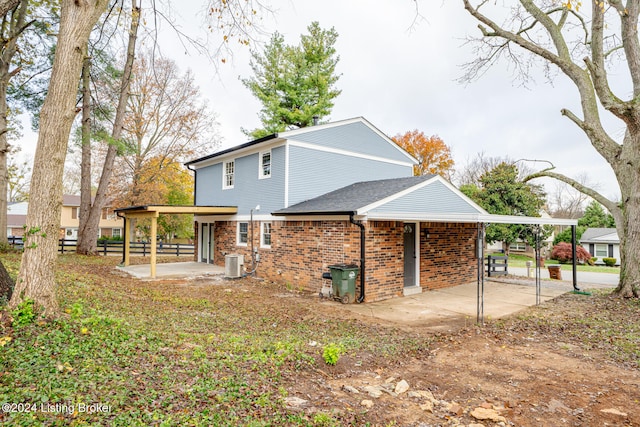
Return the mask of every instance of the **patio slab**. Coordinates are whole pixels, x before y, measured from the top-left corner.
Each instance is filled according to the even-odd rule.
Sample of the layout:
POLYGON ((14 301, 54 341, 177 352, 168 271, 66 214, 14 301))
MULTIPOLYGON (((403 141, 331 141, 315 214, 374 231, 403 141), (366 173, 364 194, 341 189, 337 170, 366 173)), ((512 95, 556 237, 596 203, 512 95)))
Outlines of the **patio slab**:
MULTIPOLYGON (((449 324, 454 320, 461 320, 472 323, 476 321, 478 300, 477 293, 477 283, 471 283, 444 289, 426 291, 420 294, 370 303, 345 305, 345 309, 364 316, 369 316, 379 319, 405 325, 419 324, 436 326, 449 324)), ((528 284, 515 284, 486 281, 484 288, 484 319, 494 319, 508 316, 536 304, 536 294, 535 287, 528 284)), ((570 291, 571 287, 564 289, 558 289, 541 287, 540 302, 547 301, 570 291)))
MULTIPOLYGON (((186 279, 210 275, 220 275, 224 274, 224 267, 210 264, 195 262, 179 262, 177 263, 160 263, 156 265, 156 279, 177 278, 182 278, 186 279)), ((144 279, 150 279, 150 264, 138 264, 140 265, 118 266, 117 269, 137 278, 144 279)))

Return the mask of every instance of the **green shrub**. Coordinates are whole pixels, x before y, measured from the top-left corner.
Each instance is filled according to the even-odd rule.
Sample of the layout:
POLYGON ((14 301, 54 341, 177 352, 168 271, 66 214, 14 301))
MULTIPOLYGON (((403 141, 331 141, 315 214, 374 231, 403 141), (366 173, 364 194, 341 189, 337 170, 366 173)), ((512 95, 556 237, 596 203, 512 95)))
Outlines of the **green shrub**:
POLYGON ((617 259, 615 258, 602 258, 602 260, 605 264, 607 266, 611 267, 615 266, 617 259))
POLYGON ((18 327, 30 324, 34 321, 36 317, 36 313, 34 311, 34 301, 31 299, 26 299, 20 303, 16 309, 12 313, 13 320, 12 324, 14 327, 18 327))
POLYGON ((343 351, 342 346, 335 344, 331 343, 324 347, 323 352, 323 358, 325 362, 329 365, 335 366, 337 363, 343 351))

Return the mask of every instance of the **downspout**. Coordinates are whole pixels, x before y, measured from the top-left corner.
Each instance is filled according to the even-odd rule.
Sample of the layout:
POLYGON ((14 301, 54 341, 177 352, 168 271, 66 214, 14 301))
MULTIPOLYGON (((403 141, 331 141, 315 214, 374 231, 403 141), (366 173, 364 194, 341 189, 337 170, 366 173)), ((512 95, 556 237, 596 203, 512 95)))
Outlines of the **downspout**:
POLYGON ((357 300, 358 303, 362 303, 365 298, 365 271, 366 273, 365 264, 366 248, 365 244, 366 242, 365 227, 361 221, 355 221, 353 217, 356 212, 352 212, 349 216, 350 223, 355 225, 360 228, 360 295, 357 300))
MULTIPOLYGON (((126 216, 122 216, 121 217, 120 212, 116 211, 116 214, 118 217, 123 219, 123 234, 127 234, 125 232, 127 228, 126 227, 126 216)), ((125 245, 123 240, 122 258, 121 263, 122 264, 124 264, 125 260, 125 245)), ((125 239, 129 238, 128 236, 124 236, 125 239)))

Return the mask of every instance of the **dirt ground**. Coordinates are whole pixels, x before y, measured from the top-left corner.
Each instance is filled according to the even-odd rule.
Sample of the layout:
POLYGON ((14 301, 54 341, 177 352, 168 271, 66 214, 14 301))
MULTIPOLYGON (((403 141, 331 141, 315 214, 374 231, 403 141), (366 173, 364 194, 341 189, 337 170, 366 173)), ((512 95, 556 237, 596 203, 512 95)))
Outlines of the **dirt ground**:
MULTIPOLYGON (((507 319, 489 320, 484 327, 470 326, 468 318, 454 321, 447 332, 436 331, 428 324, 403 327, 396 324, 387 324, 374 318, 360 319, 370 327, 407 333, 430 344, 406 357, 382 358, 372 354, 342 357, 335 367, 328 366, 318 357, 317 367, 290 379, 289 394, 307 400, 306 411, 333 410, 343 414, 343 421, 349 421, 349 414, 366 410, 366 420, 376 425, 423 426, 451 425, 580 426, 640 426, 640 371, 637 364, 618 361, 611 354, 611 348, 589 341, 589 327, 584 331, 563 330, 582 317, 608 311, 625 317, 630 313, 615 310, 619 302, 606 297, 589 297, 568 294, 537 307, 533 307, 507 319), (405 393, 395 393, 395 385, 404 379, 410 387, 405 393), (383 392, 379 397, 371 397, 366 387, 376 387, 383 392), (573 319, 565 324, 561 319, 573 319)), ((287 304, 310 304, 313 312, 331 319, 337 319, 354 316, 337 303, 301 295, 287 298, 287 304)), ((621 327, 630 320, 620 318, 621 327)), ((254 298, 254 302, 269 300, 261 298, 254 298)))
MULTIPOLYGON (((389 353, 375 348, 343 354, 335 366, 327 365, 320 356, 319 343, 310 342, 307 353, 316 357, 316 362, 284 373, 281 383, 291 400, 290 410, 310 414, 329 413, 343 425, 406 426, 640 426, 640 374, 638 332, 629 335, 627 325, 640 322, 640 305, 602 295, 585 296, 568 294, 504 319, 489 319, 481 328, 465 318, 452 321, 446 330, 427 324, 391 324, 372 317, 358 318, 339 303, 301 292, 282 285, 248 279, 221 282, 222 278, 204 277, 189 281, 142 281, 126 278, 111 267, 78 266, 94 273, 99 269, 112 287, 132 286, 131 297, 140 298, 136 292, 149 288, 190 299, 208 299, 231 305, 240 313, 254 312, 283 324, 308 321, 315 329, 320 322, 341 322, 347 319, 363 331, 364 337, 403 335, 403 347, 389 353), (620 346, 630 346, 635 358, 616 354, 620 346), (617 331, 604 338, 598 334, 598 324, 617 331)), ((376 340, 376 345, 383 345, 384 340, 376 340)))

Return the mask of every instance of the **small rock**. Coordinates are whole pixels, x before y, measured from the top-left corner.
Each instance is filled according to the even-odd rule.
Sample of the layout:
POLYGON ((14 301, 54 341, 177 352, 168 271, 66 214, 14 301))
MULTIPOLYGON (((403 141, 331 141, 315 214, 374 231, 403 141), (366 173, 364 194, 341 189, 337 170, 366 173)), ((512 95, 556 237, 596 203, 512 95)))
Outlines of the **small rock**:
POLYGON ((343 385, 342 388, 345 391, 356 394, 359 394, 359 390, 354 387, 349 385, 343 385))
POLYGON ((463 411, 463 408, 458 404, 454 402, 451 402, 447 408, 448 411, 456 415, 462 415, 463 411))
POLYGON ((361 401, 361 406, 363 406, 370 409, 371 408, 374 406, 374 402, 366 399, 361 401))
POLYGON ((467 427, 485 427, 484 424, 478 423, 471 423, 470 425, 469 423, 467 427))
POLYGON ((396 380, 396 378, 394 377, 390 377, 385 380, 385 383, 389 384, 395 382, 396 380))
POLYGON ((409 397, 415 398, 419 398, 428 400, 433 403, 436 401, 431 391, 427 390, 416 390, 414 391, 410 391, 408 394, 409 397))
POLYGON ((427 412, 433 413, 433 404, 431 401, 427 401, 426 403, 420 405, 420 409, 427 412))
POLYGON ((482 408, 489 409, 494 409, 492 404, 488 402, 485 402, 480 405, 482 408))
POLYGON ((407 381, 405 380, 400 380, 396 385, 394 390, 396 394, 400 394, 404 393, 409 390, 409 385, 407 381))
POLYGON ((315 341, 311 341, 307 344, 312 347, 315 347, 319 344, 315 341))
POLYGON ((608 409, 604 409, 599 412, 601 412, 626 417, 629 415, 614 408, 610 408, 608 409))
POLYGON ((379 398, 382 394, 380 387, 374 386, 367 386, 362 389, 372 397, 375 398, 379 398))
POLYGON ((471 412, 471 416, 479 420, 490 420, 496 422, 506 422, 506 417, 500 416, 498 412, 492 409, 488 409, 480 407, 478 407, 471 412))
POLYGON ((295 409, 300 408, 304 406, 308 403, 308 401, 297 397, 288 397, 284 399, 284 401, 286 406, 291 409, 295 409))

